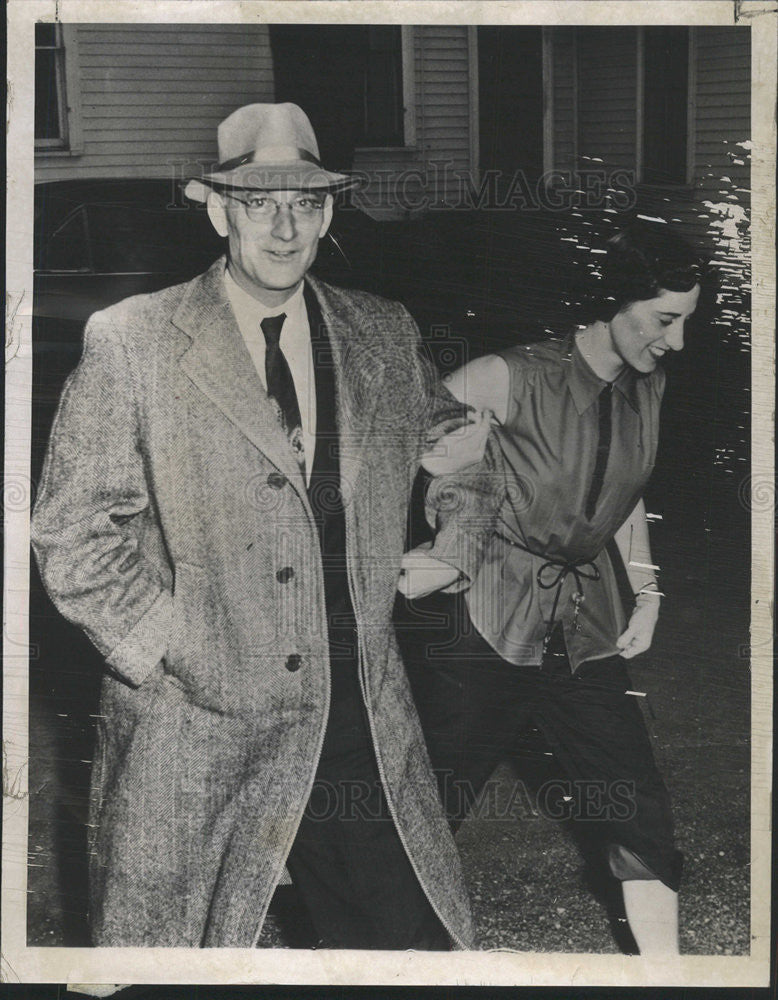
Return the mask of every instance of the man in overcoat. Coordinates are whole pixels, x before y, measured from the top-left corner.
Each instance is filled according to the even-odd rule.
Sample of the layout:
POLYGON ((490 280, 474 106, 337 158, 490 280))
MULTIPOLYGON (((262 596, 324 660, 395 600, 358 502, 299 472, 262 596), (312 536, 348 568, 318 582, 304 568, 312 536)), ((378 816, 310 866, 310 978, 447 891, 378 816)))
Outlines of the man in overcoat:
MULTIPOLYGON (((241 107, 218 128, 219 167, 187 187, 188 196, 206 202, 212 223, 227 242, 227 255, 192 282, 123 301, 89 319, 80 363, 65 387, 53 430, 32 524, 33 543, 47 590, 61 612, 85 631, 106 662, 92 779, 90 831, 90 919, 95 945, 254 947, 275 890, 287 868, 313 926, 315 945, 344 948, 444 948, 471 945, 471 920, 458 857, 444 818, 391 623, 412 482, 427 432, 454 404, 418 351, 418 330, 402 306, 365 293, 335 289, 306 275, 332 216, 332 191, 350 180, 321 168, 314 132, 300 108, 287 104, 241 107)), ((459 475, 441 495, 434 557, 454 584, 463 587, 475 574, 488 521, 491 477, 483 464, 459 475)))

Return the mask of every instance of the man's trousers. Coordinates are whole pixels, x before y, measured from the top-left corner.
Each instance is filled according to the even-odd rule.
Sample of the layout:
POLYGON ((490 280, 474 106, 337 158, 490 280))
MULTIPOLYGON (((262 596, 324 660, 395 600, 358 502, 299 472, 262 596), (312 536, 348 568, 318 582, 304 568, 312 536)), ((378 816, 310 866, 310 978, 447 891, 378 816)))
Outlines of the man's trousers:
POLYGON ((333 659, 331 709, 320 762, 313 790, 287 863, 290 874, 315 931, 314 945, 322 948, 449 950, 450 940, 418 882, 391 817, 379 777, 366 712, 361 695, 355 658, 333 659))

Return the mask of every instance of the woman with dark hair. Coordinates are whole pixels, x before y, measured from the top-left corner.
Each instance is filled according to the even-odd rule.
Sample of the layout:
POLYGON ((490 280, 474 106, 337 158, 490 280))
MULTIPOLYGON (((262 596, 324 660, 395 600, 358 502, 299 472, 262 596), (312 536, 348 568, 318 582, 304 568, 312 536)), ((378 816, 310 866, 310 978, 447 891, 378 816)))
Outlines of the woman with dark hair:
POLYGON ((430 752, 451 821, 461 821, 498 762, 514 756, 517 738, 532 724, 542 732, 569 780, 570 816, 585 821, 622 888, 627 918, 641 953, 677 953, 677 896, 682 858, 675 846, 669 795, 658 771, 625 661, 650 648, 662 596, 650 552, 643 492, 654 464, 665 375, 659 363, 666 353, 683 349, 685 323, 697 306, 704 267, 696 253, 667 226, 637 224, 609 240, 594 316, 565 338, 512 348, 475 360, 446 379, 449 390, 478 414, 470 424, 441 438, 423 463, 434 476, 429 490, 446 491, 447 474, 480 457, 492 422, 506 490, 480 574, 466 591, 454 568, 428 557, 422 547, 406 554, 399 590, 410 599, 418 621, 447 623, 416 631, 406 659, 430 752), (635 602, 626 620, 607 545, 617 544, 635 602))

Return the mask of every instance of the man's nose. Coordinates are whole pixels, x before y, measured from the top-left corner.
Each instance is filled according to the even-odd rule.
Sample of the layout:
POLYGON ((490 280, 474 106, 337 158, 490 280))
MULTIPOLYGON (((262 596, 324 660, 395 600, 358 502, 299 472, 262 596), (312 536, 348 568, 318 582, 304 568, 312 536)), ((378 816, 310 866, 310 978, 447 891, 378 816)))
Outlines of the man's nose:
POLYGON ((296 229, 294 216, 290 206, 285 204, 279 204, 274 215, 271 231, 274 237, 287 241, 292 240, 296 234, 296 229))

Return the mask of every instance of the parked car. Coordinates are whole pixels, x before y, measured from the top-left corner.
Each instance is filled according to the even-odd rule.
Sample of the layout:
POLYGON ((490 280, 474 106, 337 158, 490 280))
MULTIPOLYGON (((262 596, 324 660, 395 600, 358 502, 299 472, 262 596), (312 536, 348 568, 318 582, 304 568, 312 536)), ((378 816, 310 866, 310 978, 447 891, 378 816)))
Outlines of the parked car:
POLYGON ((204 269, 221 251, 221 241, 211 226, 203 207, 188 203, 169 180, 82 180, 42 183, 35 188, 35 316, 82 323, 89 314, 128 295, 157 289, 190 277, 204 269))

